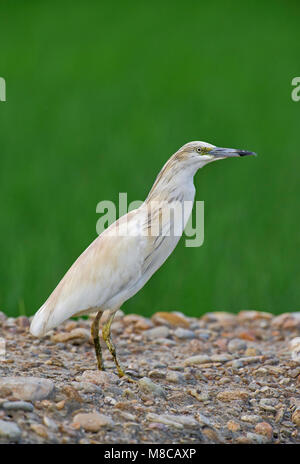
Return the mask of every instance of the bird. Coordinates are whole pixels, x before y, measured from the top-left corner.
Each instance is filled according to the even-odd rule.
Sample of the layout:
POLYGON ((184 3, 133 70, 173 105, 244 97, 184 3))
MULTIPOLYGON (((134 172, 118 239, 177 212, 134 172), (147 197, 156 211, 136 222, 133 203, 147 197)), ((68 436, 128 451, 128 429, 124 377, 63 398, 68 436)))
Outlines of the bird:
POLYGON ((111 327, 115 314, 127 300, 134 296, 163 264, 176 247, 191 213, 195 196, 194 176, 199 169, 212 162, 233 157, 241 157, 257 154, 250 151, 218 147, 207 142, 195 141, 185 144, 169 158, 160 171, 145 201, 137 208, 122 216, 103 231, 83 252, 69 269, 45 302, 33 317, 30 327, 31 334, 36 337, 42 337, 69 318, 93 313, 97 313, 91 325, 91 335, 94 345, 98 370, 105 370, 99 334, 100 319, 104 311, 108 311, 109 316, 102 328, 102 336, 113 358, 119 377, 129 378, 117 357, 115 345, 111 339, 111 327), (181 219, 175 224, 176 217, 181 219))

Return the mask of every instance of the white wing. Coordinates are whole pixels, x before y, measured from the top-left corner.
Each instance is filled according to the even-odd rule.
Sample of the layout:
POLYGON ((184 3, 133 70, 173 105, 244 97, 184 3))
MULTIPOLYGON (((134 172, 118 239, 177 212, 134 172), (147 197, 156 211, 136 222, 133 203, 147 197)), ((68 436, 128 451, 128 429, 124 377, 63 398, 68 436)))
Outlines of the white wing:
POLYGON ((65 320, 80 313, 95 308, 103 309, 114 309, 126 301, 126 289, 131 288, 141 276, 144 259, 147 246, 147 238, 139 234, 141 213, 137 209, 120 218, 92 242, 92 243, 79 257, 71 267, 47 300, 35 315, 30 328, 32 335, 41 336, 65 320), (122 230, 128 224, 131 233, 121 236, 122 230), (115 301, 113 308, 109 305, 111 300, 115 301))

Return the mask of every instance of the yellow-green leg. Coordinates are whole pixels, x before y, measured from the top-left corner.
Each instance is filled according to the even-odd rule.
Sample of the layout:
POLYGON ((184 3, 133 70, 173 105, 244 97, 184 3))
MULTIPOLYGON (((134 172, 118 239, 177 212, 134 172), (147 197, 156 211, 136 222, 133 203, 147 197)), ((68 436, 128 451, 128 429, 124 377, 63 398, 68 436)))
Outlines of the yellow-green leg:
POLYGON ((92 324, 91 329, 91 334, 94 344, 97 361, 98 369, 101 370, 105 370, 103 361, 99 335, 99 324, 102 313, 102 311, 99 311, 96 316, 92 324))
POLYGON ((111 339, 111 336, 110 331, 112 322, 114 318, 115 313, 113 313, 109 318, 107 322, 104 325, 102 330, 103 338, 109 350, 112 355, 118 371, 119 377, 121 377, 125 376, 125 372, 124 371, 121 367, 119 362, 117 358, 116 351, 115 347, 111 339))
POLYGON ((109 350, 112 355, 117 368, 119 377, 126 377, 127 380, 131 382, 135 382, 136 381, 132 379, 127 375, 126 375, 123 369, 120 364, 116 354, 116 350, 111 338, 110 330, 112 322, 114 318, 115 313, 113 313, 110 317, 105 325, 104 325, 102 330, 103 338, 109 350))

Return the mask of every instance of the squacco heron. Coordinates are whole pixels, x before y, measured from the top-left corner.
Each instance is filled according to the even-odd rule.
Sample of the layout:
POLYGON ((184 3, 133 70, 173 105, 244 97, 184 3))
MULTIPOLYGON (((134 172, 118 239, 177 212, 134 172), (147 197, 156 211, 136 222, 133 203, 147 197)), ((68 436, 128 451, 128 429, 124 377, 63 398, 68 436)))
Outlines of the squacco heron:
POLYGON ((123 377, 125 373, 118 360, 114 344, 111 340, 110 329, 115 313, 125 302, 139 291, 170 255, 179 241, 191 212, 195 194, 193 179, 198 169, 214 161, 232 157, 239 157, 256 154, 248 151, 216 147, 208 143, 198 141, 185 144, 167 161, 158 175, 144 203, 138 208, 121 217, 101 233, 79 257, 70 268, 41 308, 36 312, 30 327, 31 334, 40 337, 70 317, 97 312, 91 327, 91 332, 96 354, 98 369, 104 370, 99 334, 99 323, 103 311, 109 310, 109 317, 102 330, 103 338, 114 360, 119 376, 123 377), (175 217, 180 217, 180 221, 175 225, 175 217))

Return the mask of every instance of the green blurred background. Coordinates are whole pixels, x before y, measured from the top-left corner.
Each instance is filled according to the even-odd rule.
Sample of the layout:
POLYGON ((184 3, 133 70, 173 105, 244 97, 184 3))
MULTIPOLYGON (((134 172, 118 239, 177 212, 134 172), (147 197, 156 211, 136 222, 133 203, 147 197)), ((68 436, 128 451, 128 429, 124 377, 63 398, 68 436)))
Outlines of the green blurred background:
POLYGON ((128 201, 144 199, 166 159, 183 144, 192 140, 204 140, 219 146, 254 150, 260 155, 256 158, 233 159, 211 165, 199 171, 195 179, 196 199, 205 201, 205 241, 201 248, 185 248, 183 239, 169 259, 138 294, 124 305, 124 311, 149 315, 158 310, 176 310, 191 315, 217 310, 234 311, 254 309, 277 313, 298 310, 300 298, 299 129, 300 104, 291 100, 292 78, 299 75, 299 2, 262 0, 245 3, 238 1, 126 1, 2 1, 0 22, 1 76, 7 80, 7 102, 0 102, 0 165, 1 213, 0 309, 10 315, 33 314, 46 299, 72 263, 96 236, 96 204, 102 200, 118 201, 118 192, 128 192, 128 201))

